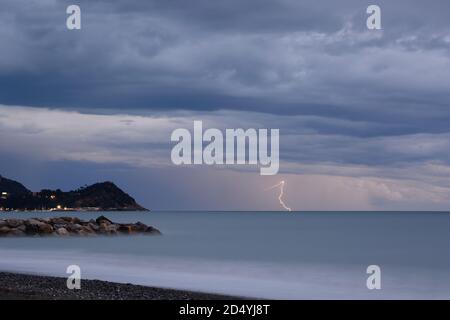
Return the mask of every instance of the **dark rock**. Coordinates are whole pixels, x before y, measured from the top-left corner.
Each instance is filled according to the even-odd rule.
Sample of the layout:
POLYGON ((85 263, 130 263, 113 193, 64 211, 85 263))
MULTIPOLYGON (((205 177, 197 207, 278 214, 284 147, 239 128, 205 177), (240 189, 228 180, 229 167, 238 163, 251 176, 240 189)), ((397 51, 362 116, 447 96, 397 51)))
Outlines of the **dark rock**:
POLYGON ((104 216, 100 216, 96 220, 84 221, 75 217, 41 218, 34 218, 26 220, 14 219, 0 220, 0 236, 11 236, 40 235, 47 236, 51 235, 58 236, 68 236, 72 235, 83 236, 88 236, 100 234, 106 235, 129 234, 142 234, 155 235, 162 234, 155 228, 147 225, 141 222, 134 224, 118 224, 113 222, 104 216))
POLYGON ((56 234, 60 236, 68 236, 69 234, 69 233, 66 228, 60 227, 62 228, 58 228, 56 231, 56 234))
POLYGON ((76 232, 82 229, 82 226, 80 224, 74 223, 70 223, 69 225, 68 223, 66 227, 68 231, 72 232, 76 232))
POLYGON ((132 228, 132 225, 130 224, 120 224, 118 230, 121 233, 130 234, 134 232, 132 228))
POLYGON ((11 230, 12 229, 6 226, 2 226, 4 227, 0 227, 0 235, 4 235, 8 234, 11 230))
POLYGON ((88 227, 92 229, 92 230, 96 232, 99 231, 99 227, 96 223, 95 220, 91 220, 95 222, 90 222, 88 223, 88 227))
POLYGON ((67 221, 63 218, 55 218, 51 219, 51 222, 56 225, 62 225, 66 223, 67 221))
POLYGON ((22 220, 16 219, 8 219, 5 221, 7 225, 11 228, 15 228, 22 224, 23 222, 22 220))
POLYGON ((151 226, 150 226, 146 229, 145 233, 153 235, 161 235, 161 232, 157 229, 151 226))
POLYGON ((77 217, 72 217, 71 222, 75 224, 80 224, 81 223, 81 219, 80 219, 77 217))
POLYGON ((80 236, 86 236, 91 235, 91 233, 84 231, 86 230, 81 229, 77 231, 76 234, 80 236))
POLYGON ((55 230, 61 228, 65 228, 67 225, 67 223, 57 223, 53 224, 53 226, 55 230))
POLYGON ((40 233, 40 229, 39 227, 45 223, 39 221, 36 219, 35 219, 24 220, 26 221, 24 223, 26 227, 25 233, 29 235, 33 235, 38 234, 40 233))
POLYGON ((14 228, 13 229, 12 228, 8 234, 8 236, 25 236, 25 233, 22 231, 18 229, 14 228))
POLYGON ((96 232, 89 226, 85 226, 83 225, 81 230, 87 233, 88 234, 95 234, 96 232))
POLYGON ((38 226, 39 230, 39 233, 44 234, 49 234, 53 233, 54 229, 53 228, 50 224, 42 223, 42 224, 38 226))
POLYGON ((25 224, 26 228, 25 233, 28 235, 34 235, 39 233, 39 229, 37 225, 33 224, 25 224))
POLYGON ((103 223, 112 224, 112 221, 107 218, 106 217, 102 215, 103 216, 101 216, 96 219, 96 223, 99 224, 103 223))
POLYGON ((34 234, 38 233, 43 234, 49 234, 53 232, 54 231, 52 226, 48 223, 43 222, 37 219, 32 219, 28 220, 25 220, 24 225, 25 223, 25 232, 28 234, 34 234))
POLYGON ((103 234, 108 234, 109 232, 108 224, 104 223, 100 223, 99 228, 99 232, 103 234))
POLYGON ((111 233, 115 233, 113 234, 117 233, 118 229, 119 229, 119 225, 114 224, 110 224, 109 226, 108 224, 108 228, 110 232, 111 233))
POLYGON ((137 222, 133 227, 134 231, 140 232, 144 232, 147 230, 148 226, 145 224, 141 222, 137 222))

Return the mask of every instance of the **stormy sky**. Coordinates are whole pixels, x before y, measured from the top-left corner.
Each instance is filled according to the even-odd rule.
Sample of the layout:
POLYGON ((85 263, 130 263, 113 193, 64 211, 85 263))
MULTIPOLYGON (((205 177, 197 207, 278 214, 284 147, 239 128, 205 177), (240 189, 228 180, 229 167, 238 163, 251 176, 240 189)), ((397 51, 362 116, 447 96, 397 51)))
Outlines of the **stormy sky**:
POLYGON ((286 180, 286 202, 295 210, 447 210, 450 206, 450 1, 372 1, 356 0, 334 1, 273 0, 113 1, 0 0, 0 174, 21 181, 34 190, 46 187, 69 189, 102 180, 112 180, 146 206, 153 209, 278 210, 277 192, 265 190, 282 179, 286 180), (175 167, 170 160, 170 131, 182 127, 191 129, 194 120, 203 120, 206 127, 222 128, 280 128, 280 165, 279 176, 263 177, 253 167, 175 167), (66 6, 77 3, 81 8, 82 30, 70 31, 66 28, 66 6), (374 3, 381 7, 382 30, 368 30, 366 7, 374 3))

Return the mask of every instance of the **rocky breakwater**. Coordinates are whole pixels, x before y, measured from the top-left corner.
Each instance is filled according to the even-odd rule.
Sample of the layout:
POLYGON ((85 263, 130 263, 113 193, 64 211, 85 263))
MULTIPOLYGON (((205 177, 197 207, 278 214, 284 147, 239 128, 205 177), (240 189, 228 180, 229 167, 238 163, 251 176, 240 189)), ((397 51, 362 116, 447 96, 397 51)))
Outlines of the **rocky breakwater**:
POLYGON ((134 223, 115 223, 102 215, 96 219, 92 219, 88 221, 84 221, 76 217, 33 218, 31 219, 6 219, 0 220, 0 237, 5 236, 14 236, 18 237, 23 236, 83 236, 106 235, 131 235, 135 234, 156 235, 161 235, 160 231, 153 227, 140 222, 134 223))

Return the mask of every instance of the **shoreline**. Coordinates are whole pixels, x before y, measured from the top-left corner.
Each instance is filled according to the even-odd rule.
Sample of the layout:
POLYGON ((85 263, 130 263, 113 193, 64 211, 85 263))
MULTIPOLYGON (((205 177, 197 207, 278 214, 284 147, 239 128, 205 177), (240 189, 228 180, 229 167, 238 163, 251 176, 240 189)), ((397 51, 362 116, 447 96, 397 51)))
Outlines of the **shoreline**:
POLYGON ((246 299, 244 298, 225 295, 196 292, 185 290, 170 289, 130 284, 126 284, 97 280, 81 280, 81 290, 69 290, 66 285, 67 278, 49 276, 25 274, 4 271, 0 271, 0 300, 229 300, 246 299))
POLYGON ((66 213, 75 212, 89 212, 87 213, 96 212, 109 212, 113 213, 118 212, 122 213, 131 212, 150 212, 153 210, 147 209, 116 209, 112 208, 108 209, 94 209, 78 208, 56 209, 28 209, 30 210, 22 209, 10 209, 6 210, 2 208, 0 208, 0 212, 3 213, 31 213, 36 212, 40 213, 45 212, 68 212, 66 213))

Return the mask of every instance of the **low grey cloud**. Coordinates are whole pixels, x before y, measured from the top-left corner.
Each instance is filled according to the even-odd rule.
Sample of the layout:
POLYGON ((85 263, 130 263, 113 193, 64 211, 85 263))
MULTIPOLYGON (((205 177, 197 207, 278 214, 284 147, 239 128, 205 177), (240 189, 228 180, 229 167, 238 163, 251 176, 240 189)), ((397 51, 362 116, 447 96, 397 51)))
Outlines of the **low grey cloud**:
MULTIPOLYGON (((277 209, 276 193, 266 194, 265 189, 280 179, 286 179, 290 187, 285 195, 293 207, 300 210, 351 209, 367 210, 421 208, 443 209, 450 204, 450 169, 449 156, 450 136, 446 134, 430 134, 375 137, 354 137, 332 134, 321 134, 308 127, 308 117, 298 116, 272 115, 264 113, 225 111, 165 116, 150 116, 117 114, 105 115, 41 108, 0 106, 0 148, 4 154, 0 160, 2 170, 20 178, 34 189, 53 186, 70 189, 89 182, 114 179, 150 207, 169 209, 197 209, 250 210, 277 209), (203 119, 205 127, 224 129, 234 126, 245 128, 261 128, 280 124, 305 123, 300 131, 292 127, 281 135, 281 173, 274 177, 261 177, 256 167, 205 166, 177 167, 170 162, 171 145, 169 138, 172 130, 181 127, 191 130, 195 119, 203 119), (247 192, 234 186, 238 183, 241 187, 244 179, 247 192), (208 194, 208 201, 201 200, 204 194, 208 194)), ((314 119, 326 122, 333 121, 328 119, 314 119)))
POLYGON ((424 113, 437 118, 442 115, 441 109, 449 97, 449 28, 448 3, 441 1, 425 6, 422 1, 382 1, 383 31, 370 31, 365 28, 366 3, 359 1, 342 1, 335 3, 324 1, 280 1, 229 1, 213 4, 209 1, 145 1, 79 1, 83 15, 83 30, 72 32, 65 29, 65 2, 45 1, 24 2, 6 1, 1 16, 2 42, 9 44, 1 52, 0 83, 6 89, 0 93, 0 102, 6 104, 83 108, 116 108, 170 110, 178 109, 193 110, 242 109, 275 113, 305 114, 346 118, 409 120, 414 121, 424 113))

